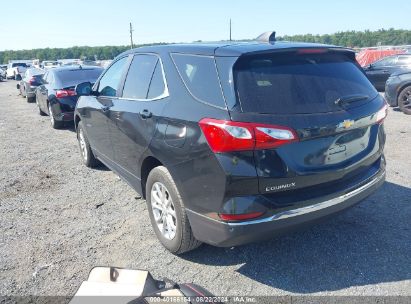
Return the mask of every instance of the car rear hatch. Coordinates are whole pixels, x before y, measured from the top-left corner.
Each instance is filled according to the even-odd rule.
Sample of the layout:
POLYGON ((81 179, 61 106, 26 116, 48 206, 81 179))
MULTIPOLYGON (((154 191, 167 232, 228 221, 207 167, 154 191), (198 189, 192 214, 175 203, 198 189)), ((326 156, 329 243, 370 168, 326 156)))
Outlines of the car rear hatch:
POLYGON ((238 105, 236 110, 230 110, 232 121, 247 123, 255 137, 254 160, 259 182, 259 192, 269 198, 275 200, 276 204, 285 205, 323 195, 346 190, 364 182, 378 172, 385 138, 381 124, 386 115, 386 107, 385 102, 369 82, 355 60, 352 52, 340 49, 310 48, 260 54, 246 54, 240 57, 233 66, 233 86, 238 105), (264 143, 266 137, 271 139, 264 143))

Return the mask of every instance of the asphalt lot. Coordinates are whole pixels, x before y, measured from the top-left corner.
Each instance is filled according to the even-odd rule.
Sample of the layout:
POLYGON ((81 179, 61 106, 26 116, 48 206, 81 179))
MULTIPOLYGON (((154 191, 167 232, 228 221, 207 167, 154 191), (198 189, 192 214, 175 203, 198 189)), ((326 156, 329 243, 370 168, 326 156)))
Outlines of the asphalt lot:
POLYGON ((387 133, 386 156, 388 164, 387 181, 382 189, 357 206, 330 220, 309 229, 266 242, 234 248, 217 248, 204 245, 197 250, 178 257, 169 253, 159 244, 151 227, 145 204, 129 186, 106 168, 88 169, 81 164, 76 138, 72 129, 52 130, 47 117, 39 116, 36 105, 27 103, 17 93, 15 80, 0 83, 0 295, 73 295, 92 267, 100 264, 150 270, 156 279, 166 277, 178 282, 193 282, 203 286, 217 295, 284 295, 295 294, 318 295, 411 295, 411 117, 391 109, 385 124, 387 133))

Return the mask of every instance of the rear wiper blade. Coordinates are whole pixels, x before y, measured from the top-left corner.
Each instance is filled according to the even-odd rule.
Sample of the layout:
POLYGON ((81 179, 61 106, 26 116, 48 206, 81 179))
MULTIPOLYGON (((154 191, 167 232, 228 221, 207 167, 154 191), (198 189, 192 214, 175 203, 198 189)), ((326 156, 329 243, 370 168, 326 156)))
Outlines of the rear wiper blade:
POLYGON ((334 101, 335 104, 340 106, 344 104, 351 103, 364 100, 369 99, 369 97, 368 95, 364 95, 357 94, 353 95, 349 95, 343 96, 339 98, 334 101))

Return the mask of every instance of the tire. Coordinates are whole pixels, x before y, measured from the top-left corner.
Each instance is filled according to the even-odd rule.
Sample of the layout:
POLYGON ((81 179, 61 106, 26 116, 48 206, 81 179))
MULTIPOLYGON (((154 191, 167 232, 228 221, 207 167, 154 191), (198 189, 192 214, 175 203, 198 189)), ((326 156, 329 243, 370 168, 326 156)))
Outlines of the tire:
POLYGON ((187 216, 185 210, 184 204, 176 185, 167 169, 163 165, 153 169, 149 174, 146 185, 146 200, 152 226, 159 240, 163 246, 173 254, 180 254, 194 249, 200 246, 201 242, 195 239, 187 216), (168 207, 164 208, 163 203, 159 203, 163 196, 168 202, 168 207), (161 224, 171 222, 171 224, 161 224), (164 226, 170 226, 165 229, 164 226), (164 210, 161 213, 160 209, 164 210))
POLYGON ((52 128, 57 129, 61 128, 63 124, 62 122, 58 121, 55 120, 52 110, 51 105, 52 104, 48 103, 48 107, 49 113, 50 121, 52 128))
POLYGON ((77 127, 77 137, 79 144, 80 152, 83 163, 86 166, 92 168, 96 167, 100 165, 100 163, 96 158, 94 155, 87 138, 85 134, 83 125, 81 121, 80 121, 77 127))
POLYGON ((28 97, 26 94, 26 99, 27 103, 31 103, 35 102, 35 97, 28 97))
POLYGON ((27 97, 25 93, 24 95, 25 90, 23 87, 23 91, 21 86, 20 88, 20 93, 22 98, 26 98, 27 97))
POLYGON ((40 106, 37 99, 35 99, 36 103, 39 113, 40 116, 46 116, 47 114, 41 110, 40 106))
POLYGON ((411 115, 411 86, 406 86, 408 87, 403 88, 400 93, 398 97, 398 105, 402 112, 408 115, 411 115))

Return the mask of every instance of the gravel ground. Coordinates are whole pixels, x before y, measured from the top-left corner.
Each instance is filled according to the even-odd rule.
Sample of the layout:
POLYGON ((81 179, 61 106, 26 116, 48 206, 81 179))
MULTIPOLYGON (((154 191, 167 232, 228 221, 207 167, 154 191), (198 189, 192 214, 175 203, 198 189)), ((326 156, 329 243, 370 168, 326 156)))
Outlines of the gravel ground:
POLYGON ((52 130, 47 117, 40 117, 35 104, 29 104, 17 94, 14 80, 0 83, 0 295, 73 295, 92 267, 100 264, 150 270, 156 278, 168 277, 178 282, 193 282, 201 285, 218 295, 291 295, 295 294, 316 295, 411 295, 411 161, 409 156, 411 144, 411 117, 391 109, 385 124, 387 133, 386 155, 388 163, 387 181, 381 189, 359 205, 331 220, 307 230, 262 243, 233 248, 217 248, 204 245, 197 250, 179 257, 170 254, 159 244, 151 228, 145 202, 124 182, 106 168, 94 170, 84 167, 81 163, 75 134, 72 129, 52 130))

